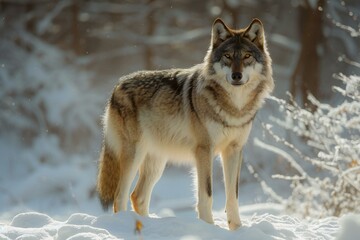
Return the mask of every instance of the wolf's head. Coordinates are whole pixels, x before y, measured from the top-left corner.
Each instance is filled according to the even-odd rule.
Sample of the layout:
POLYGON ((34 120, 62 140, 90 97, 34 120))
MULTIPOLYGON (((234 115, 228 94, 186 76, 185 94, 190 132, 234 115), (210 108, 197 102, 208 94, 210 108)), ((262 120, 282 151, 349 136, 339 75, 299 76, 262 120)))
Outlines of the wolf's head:
POLYGON ((229 28, 221 19, 217 19, 213 22, 211 43, 209 50, 205 58, 208 74, 212 75, 215 74, 225 77, 229 83, 235 86, 243 85, 249 82, 253 77, 262 75, 266 78, 271 78, 272 72, 270 64, 271 64, 271 59, 267 50, 263 26, 260 20, 254 19, 247 28, 235 30, 229 28))

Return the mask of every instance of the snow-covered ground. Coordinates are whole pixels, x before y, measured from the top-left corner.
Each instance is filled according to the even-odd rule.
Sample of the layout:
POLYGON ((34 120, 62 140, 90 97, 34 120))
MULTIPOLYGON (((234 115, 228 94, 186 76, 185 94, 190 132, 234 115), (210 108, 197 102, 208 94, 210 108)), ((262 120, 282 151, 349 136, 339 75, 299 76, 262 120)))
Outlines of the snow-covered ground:
POLYGON ((10 224, 1 226, 0 235, 0 239, 32 239, 36 240, 49 239, 67 239, 71 240, 96 239, 179 239, 185 240, 212 239, 250 239, 254 240, 279 239, 332 239, 337 235, 339 239, 359 239, 360 233, 359 229, 360 225, 359 216, 346 216, 340 219, 341 224, 340 231, 338 235, 339 225, 338 218, 328 218, 320 220, 313 220, 309 222, 285 215, 281 215, 281 211, 278 206, 269 204, 258 204, 246 206, 241 209, 243 220, 243 227, 236 231, 230 231, 226 230, 226 221, 223 213, 215 212, 215 225, 210 225, 191 217, 160 217, 156 215, 149 217, 141 217, 130 211, 120 213, 115 215, 111 214, 96 216, 79 213, 72 214, 69 218, 64 221, 58 221, 44 214, 34 212, 22 213, 14 217, 10 224), (140 222, 142 227, 135 228, 140 222))
POLYGON ((253 183, 243 184, 240 188, 240 211, 243 227, 236 231, 228 231, 226 216, 223 208, 224 202, 223 185, 221 181, 214 184, 214 213, 215 225, 211 225, 197 219, 194 209, 194 203, 192 177, 188 169, 180 168, 168 168, 154 190, 151 204, 150 217, 141 217, 131 211, 115 214, 103 212, 96 197, 87 195, 93 186, 96 173, 96 164, 84 164, 82 160, 75 161, 71 164, 53 167, 39 165, 37 171, 23 179, 19 179, 7 188, 7 192, 1 191, 0 239, 36 240, 47 239, 70 239, 74 240, 93 239, 181 239, 185 240, 212 239, 340 239, 359 239, 360 233, 360 215, 347 215, 341 218, 309 219, 302 219, 285 214, 282 206, 270 203, 258 203, 266 200, 258 185, 253 183), (142 226, 137 232, 136 227, 140 222, 142 226))

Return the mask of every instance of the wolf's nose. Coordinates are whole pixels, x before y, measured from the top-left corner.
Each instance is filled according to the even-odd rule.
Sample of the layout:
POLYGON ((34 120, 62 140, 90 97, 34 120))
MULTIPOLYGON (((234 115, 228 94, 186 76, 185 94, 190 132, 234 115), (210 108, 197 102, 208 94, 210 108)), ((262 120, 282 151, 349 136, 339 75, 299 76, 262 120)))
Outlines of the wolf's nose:
POLYGON ((232 73, 232 79, 235 80, 241 80, 242 76, 242 73, 240 72, 236 72, 232 73))

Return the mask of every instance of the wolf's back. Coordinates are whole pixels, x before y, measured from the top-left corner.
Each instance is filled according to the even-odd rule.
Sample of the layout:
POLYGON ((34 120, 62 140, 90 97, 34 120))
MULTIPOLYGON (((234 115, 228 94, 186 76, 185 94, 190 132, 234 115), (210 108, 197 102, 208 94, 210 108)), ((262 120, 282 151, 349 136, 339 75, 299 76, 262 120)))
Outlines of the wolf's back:
POLYGON ((99 163, 99 170, 97 182, 97 189, 99 196, 100 200, 104 210, 107 210, 114 200, 115 192, 119 181, 120 175, 119 177, 120 171, 120 164, 117 160, 114 154, 112 153, 104 146, 101 153, 99 163))

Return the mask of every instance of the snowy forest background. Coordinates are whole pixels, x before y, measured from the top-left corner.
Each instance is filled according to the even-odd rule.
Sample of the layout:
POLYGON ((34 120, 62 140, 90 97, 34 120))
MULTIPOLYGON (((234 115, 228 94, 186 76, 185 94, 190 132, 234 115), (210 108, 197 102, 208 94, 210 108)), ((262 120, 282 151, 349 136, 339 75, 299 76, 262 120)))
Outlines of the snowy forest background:
MULTIPOLYGON (((7 218, 24 210, 44 211, 50 214, 62 215, 66 212, 83 211, 95 213, 101 212, 95 191, 97 160, 102 142, 101 117, 107 100, 119 76, 143 69, 163 69, 175 67, 189 67, 202 61, 209 45, 212 21, 221 16, 230 27, 246 27, 254 17, 260 18, 264 25, 269 49, 273 60, 275 91, 255 120, 252 134, 246 147, 240 187, 240 203, 273 201, 282 203, 290 213, 302 216, 339 216, 347 212, 359 212, 360 198, 360 23, 360 2, 356 0, 299 0, 285 1, 263 0, 212 0, 208 1, 178 0, 171 1, 149 0, 145 1, 77 0, 48 1, 44 0, 0 0, 0 151, 1 155, 0 180, 0 218, 7 218)), ((165 173, 168 181, 159 183, 158 191, 161 198, 155 194, 152 200, 152 211, 161 206, 161 199, 179 199, 183 202, 174 204, 181 210, 192 208, 195 201, 192 196, 191 177, 185 176, 190 169, 183 167, 169 167, 165 173), (177 185, 182 178, 187 178, 186 187, 177 185), (179 186, 186 189, 181 197, 176 191, 179 186)), ((214 170, 215 192, 223 190, 221 165, 217 163, 214 170)), ((221 203, 214 203, 214 208, 220 208, 221 203)), ((162 205, 172 208, 169 201, 162 205)))

